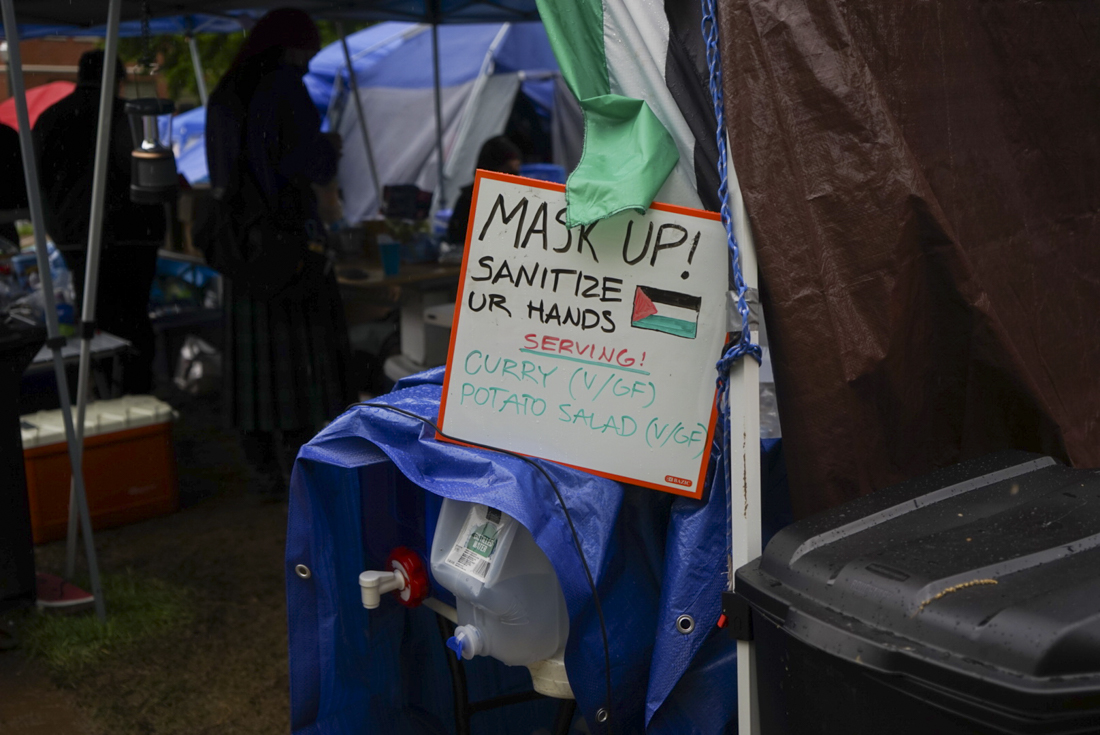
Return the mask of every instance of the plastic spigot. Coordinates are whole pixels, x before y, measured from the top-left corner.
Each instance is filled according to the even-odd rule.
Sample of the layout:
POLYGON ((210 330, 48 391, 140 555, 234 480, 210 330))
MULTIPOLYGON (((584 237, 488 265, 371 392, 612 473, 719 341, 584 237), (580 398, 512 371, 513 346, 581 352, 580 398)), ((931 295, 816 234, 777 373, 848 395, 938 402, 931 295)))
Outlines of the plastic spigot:
POLYGON ((387 562, 392 571, 382 571, 370 570, 362 572, 359 577, 363 606, 368 609, 375 609, 379 606, 382 595, 392 592, 397 592, 395 596, 400 603, 408 607, 417 607, 430 595, 430 583, 425 565, 417 553, 405 547, 396 547, 392 551, 387 562))
POLYGON ((404 589, 406 582, 404 575, 397 571, 386 572, 370 570, 362 572, 359 576, 362 603, 366 609, 374 609, 379 606, 381 596, 390 592, 404 589))
POLYGON ((482 653, 484 646, 482 632, 474 625, 464 625, 455 628, 455 635, 448 639, 446 646, 454 651, 457 657, 469 660, 482 653))

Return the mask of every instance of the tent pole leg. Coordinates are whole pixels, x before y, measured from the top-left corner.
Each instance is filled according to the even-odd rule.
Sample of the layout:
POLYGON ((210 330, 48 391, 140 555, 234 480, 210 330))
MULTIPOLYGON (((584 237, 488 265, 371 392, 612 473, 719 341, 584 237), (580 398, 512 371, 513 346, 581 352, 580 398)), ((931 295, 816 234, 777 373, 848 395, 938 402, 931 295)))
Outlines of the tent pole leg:
MULTIPOLYGON (((121 0, 111 0, 108 12, 108 20, 102 77, 93 174, 93 182, 82 312, 80 359, 77 392, 77 412, 76 427, 81 453, 83 448, 84 418, 88 400, 88 389, 91 366, 91 326, 96 322, 96 308, 100 254, 102 249, 102 232, 106 194, 108 161, 114 105, 118 81, 115 74, 115 61, 117 57, 121 0)), ((81 521, 90 571, 93 578, 93 588, 98 585, 98 568, 94 572, 94 539, 89 522, 81 521)), ((67 550, 67 559, 75 559, 75 530, 70 527, 69 540, 73 543, 67 550)), ((86 499, 76 498, 86 506, 86 499)), ((102 596, 95 590, 97 601, 102 596)))
POLYGON ((439 202, 446 201, 444 173, 443 129, 441 95, 441 82, 438 31, 438 22, 432 22, 432 40, 434 103, 435 109, 437 157, 439 202))
MULTIPOLYGON (((27 190, 34 232, 37 263, 43 290, 43 303, 47 328, 70 458, 78 514, 85 532, 85 539, 96 612, 101 621, 105 621, 106 613, 91 530, 83 476, 81 441, 75 430, 71 408, 71 403, 61 350, 65 339, 60 337, 55 298, 46 243, 45 225, 38 176, 25 93, 19 40, 13 0, 0 0, 4 28, 7 35, 11 76, 12 95, 15 99, 27 190)), ((118 28, 121 6, 120 0, 111 0, 109 17, 112 21, 113 43, 117 48, 118 28)), ((108 35, 108 47, 110 51, 112 40, 108 35)))
POLYGON ((201 58, 196 40, 193 35, 188 35, 186 40, 189 48, 200 100, 203 107, 206 107, 208 100, 208 95, 201 58))
MULTIPOLYGON (((729 373, 730 459, 731 537, 732 541, 729 589, 734 589, 734 571, 760 555, 762 546, 761 507, 759 386, 759 365, 753 358, 745 357, 732 366, 729 373)), ((760 735, 757 685, 755 644, 750 641, 737 641, 737 687, 738 731, 744 735, 760 735)), ((740 247, 742 271, 747 287, 756 288, 758 279, 755 248, 732 158, 728 158, 730 208, 736 235, 740 247)), ((759 327, 754 327, 750 337, 755 344, 759 339, 759 327)))
POLYGON ((348 81, 356 109, 356 115, 359 127, 364 141, 370 172, 376 193, 376 198, 381 206, 382 200, 382 192, 371 141, 367 125, 359 87, 353 65, 342 22, 337 22, 336 27, 340 38, 348 72, 348 81))

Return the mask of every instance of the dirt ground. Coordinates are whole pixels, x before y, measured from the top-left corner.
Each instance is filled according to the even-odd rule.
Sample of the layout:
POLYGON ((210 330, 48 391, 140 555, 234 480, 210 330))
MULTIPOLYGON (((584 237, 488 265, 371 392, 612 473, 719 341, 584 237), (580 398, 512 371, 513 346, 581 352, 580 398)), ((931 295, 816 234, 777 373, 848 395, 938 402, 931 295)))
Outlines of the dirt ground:
MULTIPOLYGON (((247 492, 250 476, 235 436, 222 428, 216 397, 194 398, 178 393, 161 395, 181 413, 174 430, 182 509, 173 515, 96 533, 101 573, 140 580, 178 595, 185 611, 184 620, 115 649, 107 647, 74 676, 24 651, 0 653, 0 676, 17 676, 30 694, 38 694, 60 709, 71 708, 92 735, 236 733, 277 733, 289 731, 289 711, 286 610, 282 562, 286 530, 286 503, 264 504, 247 492)), ((36 556, 39 570, 61 573, 64 565, 64 541, 38 546, 36 556)), ((8 712, 0 730, 13 735, 50 731, 19 726, 19 712, 8 712)), ((33 713, 23 712, 24 722, 34 721, 33 713)), ((110 617, 112 597, 105 595, 110 617)))

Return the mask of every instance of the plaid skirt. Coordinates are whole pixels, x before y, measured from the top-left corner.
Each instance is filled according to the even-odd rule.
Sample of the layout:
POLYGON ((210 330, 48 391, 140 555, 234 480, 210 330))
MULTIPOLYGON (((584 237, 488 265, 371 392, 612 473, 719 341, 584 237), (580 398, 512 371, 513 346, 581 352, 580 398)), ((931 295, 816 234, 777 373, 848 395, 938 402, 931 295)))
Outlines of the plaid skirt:
POLYGON ((335 278, 330 274, 315 293, 304 298, 260 300, 233 293, 232 283, 227 281, 225 289, 225 343, 223 367, 223 394, 227 420, 232 427, 246 432, 266 431, 318 430, 344 410, 352 401, 348 386, 348 367, 350 351, 344 312, 335 278))

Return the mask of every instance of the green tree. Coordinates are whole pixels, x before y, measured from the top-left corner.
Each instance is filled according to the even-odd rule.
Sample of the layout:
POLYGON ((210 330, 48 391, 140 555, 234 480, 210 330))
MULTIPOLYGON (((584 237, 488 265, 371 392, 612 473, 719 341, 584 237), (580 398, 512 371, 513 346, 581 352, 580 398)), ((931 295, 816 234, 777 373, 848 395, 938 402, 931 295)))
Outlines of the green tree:
MULTIPOLYGON (((199 105, 200 101, 189 48, 185 37, 177 35, 153 36, 150 40, 150 46, 159 63, 157 73, 163 75, 167 83, 168 95, 179 104, 199 105)), ((212 91, 228 69, 246 37, 244 32, 228 34, 197 34, 195 38, 204 71, 204 77, 208 91, 212 91)), ((120 39, 120 56, 128 66, 136 63, 143 56, 144 44, 141 38, 120 39)), ((328 21, 317 21, 323 47, 339 39, 335 23, 328 21)), ((348 35, 369 25, 369 23, 344 24, 348 35)))

